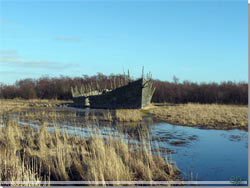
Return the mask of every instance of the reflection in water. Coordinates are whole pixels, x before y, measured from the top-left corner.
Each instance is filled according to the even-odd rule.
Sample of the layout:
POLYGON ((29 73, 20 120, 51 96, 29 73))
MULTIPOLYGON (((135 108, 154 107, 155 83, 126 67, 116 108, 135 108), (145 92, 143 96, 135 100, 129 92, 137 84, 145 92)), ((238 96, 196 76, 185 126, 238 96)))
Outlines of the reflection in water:
MULTIPOLYGON (((171 125, 166 123, 154 123, 149 119, 139 123, 100 122, 96 121, 90 122, 83 121, 82 116, 78 116, 70 121, 54 121, 50 123, 49 131, 54 131, 54 126, 58 127, 62 130, 65 129, 68 133, 72 135, 88 137, 92 134, 98 133, 105 137, 111 135, 115 138, 129 140, 130 144, 138 144, 142 137, 152 145, 152 152, 160 152, 160 154, 168 159, 176 162, 178 168, 182 171, 182 175, 185 179, 190 180, 224 181, 229 181, 232 176, 239 176, 243 180, 247 180, 248 168, 248 134, 246 131, 234 130, 208 130, 195 128, 191 127, 171 125)), ((30 125, 36 128, 39 128, 39 121, 26 122, 16 116, 16 120, 20 122, 24 125, 30 125)))

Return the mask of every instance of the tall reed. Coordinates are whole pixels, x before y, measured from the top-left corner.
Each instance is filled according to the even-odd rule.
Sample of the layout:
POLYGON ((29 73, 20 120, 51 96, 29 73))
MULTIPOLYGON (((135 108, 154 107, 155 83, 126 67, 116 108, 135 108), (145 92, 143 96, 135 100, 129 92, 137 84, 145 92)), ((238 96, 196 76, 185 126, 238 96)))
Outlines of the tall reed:
POLYGON ((158 180, 176 180, 180 178, 176 175, 180 172, 174 165, 169 163, 163 158, 158 155, 153 155, 151 151, 151 146, 147 143, 131 145, 128 141, 115 139, 111 135, 105 138, 95 133, 88 138, 79 137, 71 135, 68 135, 66 131, 61 131, 57 127, 53 133, 48 132, 46 123, 42 123, 38 131, 28 126, 21 126, 17 123, 12 121, 8 121, 5 127, 0 127, 0 181, 9 181, 15 184, 15 181, 36 181, 38 184, 42 181, 57 181, 61 180, 66 181, 102 181, 104 185, 106 181, 134 181, 143 180, 147 181, 158 180))

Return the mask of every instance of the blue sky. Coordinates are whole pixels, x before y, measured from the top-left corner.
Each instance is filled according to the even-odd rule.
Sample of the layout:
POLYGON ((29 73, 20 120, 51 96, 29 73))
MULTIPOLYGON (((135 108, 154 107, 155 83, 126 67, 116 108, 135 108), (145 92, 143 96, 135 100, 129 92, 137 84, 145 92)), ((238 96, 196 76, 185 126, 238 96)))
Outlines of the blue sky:
POLYGON ((189 0, 167 1, 153 1, 148 0, 132 1, 119 0, 115 1, 96 0, 92 1, 80 0, 50 0, 26 0, 0 0, 0 82, 10 84, 20 79, 27 78, 37 78, 44 75, 53 76, 80 76, 84 74, 93 75, 99 72, 106 74, 119 74, 128 69, 134 77, 139 77, 143 65, 146 72, 151 71, 155 79, 171 81, 175 74, 181 81, 188 80, 196 82, 247 81, 248 77, 248 17, 247 0, 223 1, 193 1, 189 0))

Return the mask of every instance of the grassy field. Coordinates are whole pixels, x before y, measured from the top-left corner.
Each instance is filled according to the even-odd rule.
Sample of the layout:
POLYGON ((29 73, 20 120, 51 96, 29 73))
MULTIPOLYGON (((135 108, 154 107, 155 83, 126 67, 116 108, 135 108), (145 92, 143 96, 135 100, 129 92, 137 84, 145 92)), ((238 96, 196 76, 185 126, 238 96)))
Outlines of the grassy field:
POLYGON ((151 106, 143 110, 143 112, 153 115, 156 119, 174 124, 181 125, 194 126, 198 126, 203 128, 222 129, 232 129, 237 128, 245 130, 249 129, 248 128, 248 106, 230 105, 208 104, 194 104, 189 104, 172 105, 162 106, 151 106))

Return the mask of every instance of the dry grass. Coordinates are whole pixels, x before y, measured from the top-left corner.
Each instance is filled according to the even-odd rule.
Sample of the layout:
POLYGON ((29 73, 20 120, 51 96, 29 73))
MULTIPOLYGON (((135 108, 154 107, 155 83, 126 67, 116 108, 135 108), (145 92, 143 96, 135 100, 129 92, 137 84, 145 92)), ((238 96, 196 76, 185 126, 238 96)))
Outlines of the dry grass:
POLYGON ((0 114, 6 113, 7 112, 11 112, 13 111, 17 112, 21 111, 27 108, 28 106, 28 104, 21 101, 13 100, 0 100, 0 114))
POLYGON ((35 181, 39 184, 40 181, 78 180, 89 181, 103 181, 104 185, 106 181, 118 181, 157 180, 175 180, 180 179, 175 175, 179 173, 175 166, 166 162, 161 156, 153 156, 151 152, 151 146, 145 144, 142 146, 131 147, 127 142, 115 140, 111 137, 105 139, 97 135, 93 135, 88 139, 68 135, 64 130, 61 134, 57 128, 54 133, 47 132, 46 124, 42 124, 40 130, 36 131, 29 127, 21 127, 16 122, 8 121, 7 126, 0 128, 0 181, 31 181, 35 181))
POLYGON ((19 113, 20 116, 30 120, 49 120, 47 121, 56 120, 72 120, 77 117, 81 116, 84 120, 105 121, 135 122, 142 121, 145 113, 152 115, 156 118, 173 124, 193 126, 199 126, 207 128, 222 129, 230 129, 237 128, 247 130, 248 126, 248 121, 247 106, 207 104, 188 104, 178 105, 156 106, 151 105, 142 110, 131 109, 111 110, 103 110, 103 109, 87 111, 83 113, 79 113, 71 109, 64 108, 58 111, 59 108, 34 106, 33 104, 58 104, 63 103, 59 101, 37 100, 21 100, 0 100, 0 114, 4 114, 19 113))
POLYGON ((30 120, 38 120, 55 121, 60 119, 61 120, 66 120, 70 118, 76 118, 76 116, 77 116, 75 112, 64 110, 65 111, 61 111, 49 110, 51 111, 45 110, 37 110, 33 109, 35 110, 24 111, 19 114, 22 118, 30 120))
POLYGON ((207 104, 182 104, 184 105, 168 106, 153 106, 143 111, 152 114, 155 118, 174 124, 193 126, 199 126, 207 128, 224 129, 230 129, 237 128, 247 130, 248 128, 248 107, 246 106, 229 105, 207 104))
POLYGON ((117 120, 120 121, 128 121, 133 122, 138 121, 142 121, 142 114, 140 110, 132 109, 128 109, 124 110, 118 110, 114 111, 117 113, 115 115, 117 120))
POLYGON ((129 122, 135 122, 142 121, 142 114, 140 110, 134 109, 123 109, 111 110, 107 110, 101 109, 103 110, 96 110, 88 112, 87 111, 84 115, 86 120, 94 120, 99 121, 97 120, 106 121, 110 121, 129 122))
POLYGON ((17 113, 23 118, 31 120, 43 120, 50 121, 54 120, 73 119, 78 116, 82 116, 84 120, 104 121, 108 121, 131 122, 135 122, 142 121, 143 117, 142 116, 141 110, 133 109, 121 109, 113 110, 101 109, 89 110, 81 112, 82 110, 81 108, 79 113, 76 109, 68 108, 57 108, 53 106, 56 104, 62 104, 66 101, 46 100, 23 100, 18 99, 14 100, 0 100, 0 114, 6 113, 10 114, 13 113, 17 113))
POLYGON ((35 107, 37 109, 42 109, 45 107, 49 107, 53 105, 61 104, 67 102, 71 102, 69 101, 49 100, 39 100, 35 99, 31 100, 13 99, 0 99, 0 115, 1 113, 10 112, 20 112, 24 111, 28 109, 31 109, 35 107))
MULTIPOLYGON (((65 132, 61 133, 55 128, 54 134, 47 131, 46 124, 42 124, 40 130, 33 129, 29 127, 24 127, 13 121, 10 121, 12 113, 18 115, 18 117, 30 120, 56 120, 64 118, 68 119, 76 117, 77 113, 66 109, 59 111, 53 111, 53 108, 42 108, 29 104, 34 104, 34 101, 14 100, 0 100, 0 114, 3 118, 0 124, 0 181, 10 181, 12 185, 16 185, 15 181, 36 181, 38 186, 41 181, 75 180, 92 181, 102 181, 105 185, 105 181, 128 180, 136 181, 139 180, 176 180, 180 178, 175 175, 180 172, 175 166, 165 161, 161 156, 153 156, 151 150, 151 146, 144 144, 143 147, 138 145, 131 145, 127 143, 129 142, 114 140, 111 135, 107 138, 103 138, 99 135, 93 135, 88 139, 78 137, 70 136, 65 132)), ((143 119, 139 110, 130 111, 130 110, 113 111, 107 110, 97 110, 94 114, 85 114, 86 119, 93 119, 111 121, 135 121, 143 119)), ((45 101, 39 103, 44 104, 45 101)))
POLYGON ((40 110, 35 109, 31 110, 27 110, 20 113, 20 117, 21 116, 26 119, 33 120, 46 120, 50 121, 54 120, 73 119, 77 117, 82 117, 84 120, 89 121, 89 120, 96 121, 108 121, 131 122, 135 122, 142 121, 142 114, 140 110, 108 110, 104 109, 100 110, 92 110, 86 111, 79 113, 73 110, 65 109, 64 109, 60 111, 54 109, 48 110, 40 110))

